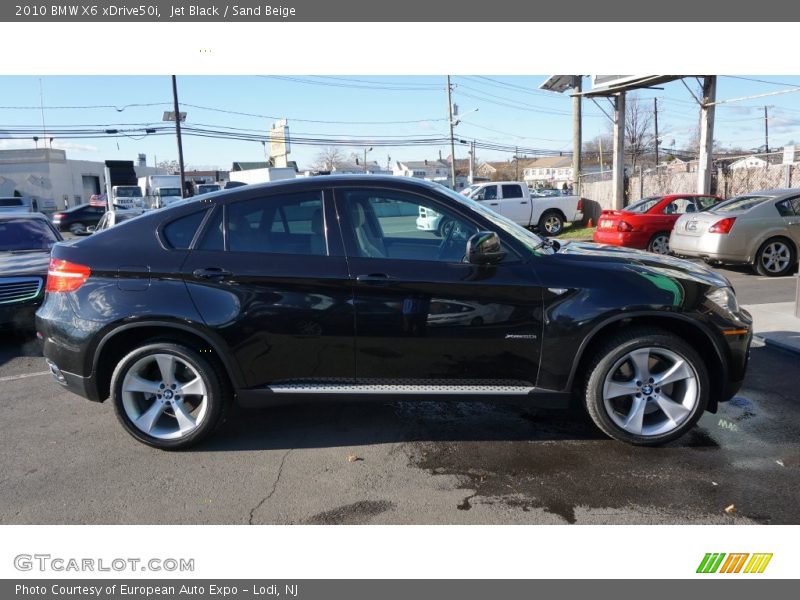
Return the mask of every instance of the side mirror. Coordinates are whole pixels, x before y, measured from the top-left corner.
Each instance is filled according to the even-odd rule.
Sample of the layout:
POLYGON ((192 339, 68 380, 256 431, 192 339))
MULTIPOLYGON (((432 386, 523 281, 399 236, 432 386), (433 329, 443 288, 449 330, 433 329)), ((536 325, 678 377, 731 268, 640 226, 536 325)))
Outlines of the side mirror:
POLYGON ((494 232, 483 231, 475 234, 467 240, 466 251, 467 261, 472 264, 496 264, 505 258, 506 252, 502 251, 499 236, 494 232))

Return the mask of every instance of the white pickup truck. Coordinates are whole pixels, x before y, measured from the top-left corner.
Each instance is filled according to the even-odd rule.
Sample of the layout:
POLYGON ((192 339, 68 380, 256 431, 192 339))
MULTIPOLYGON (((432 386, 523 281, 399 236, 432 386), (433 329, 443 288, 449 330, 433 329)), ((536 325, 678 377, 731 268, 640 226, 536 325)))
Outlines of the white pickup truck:
MULTIPOLYGON (((581 197, 567 195, 543 197, 532 196, 527 186, 518 182, 489 182, 472 186, 469 190, 468 197, 483 204, 492 210, 525 227, 538 227, 540 233, 547 236, 555 236, 561 233, 566 222, 575 222, 583 220, 581 197)), ((417 221, 417 229, 429 231, 438 231, 442 224, 441 216, 428 209, 424 216, 421 211, 417 221)))

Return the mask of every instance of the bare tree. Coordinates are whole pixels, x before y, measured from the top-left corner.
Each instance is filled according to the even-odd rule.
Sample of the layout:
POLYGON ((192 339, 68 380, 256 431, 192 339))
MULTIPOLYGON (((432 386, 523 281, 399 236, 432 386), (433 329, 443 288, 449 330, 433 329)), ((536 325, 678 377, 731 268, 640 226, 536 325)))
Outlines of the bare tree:
POLYGON ((625 114, 625 152, 629 156, 632 169, 631 174, 635 173, 637 162, 654 147, 653 118, 653 113, 651 109, 640 102, 638 97, 633 95, 628 98, 625 114))
POLYGON ((168 173, 172 174, 180 172, 180 168, 178 160, 161 160, 156 165, 157 168, 165 169, 168 173))
POLYGON ((314 168, 321 170, 331 171, 336 167, 347 161, 344 153, 340 148, 333 146, 328 146, 319 151, 315 158, 314 168))

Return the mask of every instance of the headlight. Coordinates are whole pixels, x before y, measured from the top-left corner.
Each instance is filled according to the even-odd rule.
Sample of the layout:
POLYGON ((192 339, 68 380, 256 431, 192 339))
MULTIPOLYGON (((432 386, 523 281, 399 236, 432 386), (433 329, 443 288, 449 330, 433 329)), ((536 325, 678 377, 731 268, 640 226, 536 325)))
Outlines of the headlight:
POLYGON ((729 287, 721 287, 713 290, 706 294, 707 298, 712 301, 721 308, 726 311, 733 314, 739 312, 739 305, 733 290, 729 287))

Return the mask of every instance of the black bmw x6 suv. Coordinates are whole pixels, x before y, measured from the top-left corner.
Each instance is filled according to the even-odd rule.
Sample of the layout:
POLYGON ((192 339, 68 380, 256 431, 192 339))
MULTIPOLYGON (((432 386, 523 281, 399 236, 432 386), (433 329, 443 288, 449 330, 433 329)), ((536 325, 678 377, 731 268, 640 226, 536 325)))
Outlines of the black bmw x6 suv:
POLYGON ((692 428, 702 413, 733 397, 744 378, 752 334, 750 316, 739 307, 729 281, 702 266, 669 257, 591 244, 551 242, 531 233, 476 202, 436 185, 399 177, 332 176, 248 186, 181 203, 53 250, 44 305, 37 312, 37 327, 44 340, 44 354, 57 383, 93 401, 112 399, 121 424, 139 441, 160 448, 184 447, 204 439, 222 422, 227 405, 234 399, 244 406, 292 402, 322 395, 366 399, 492 398, 523 395, 529 403, 551 407, 583 404, 598 427, 611 437, 634 444, 653 445, 673 440, 692 428), (442 220, 432 232, 422 218, 442 220))

